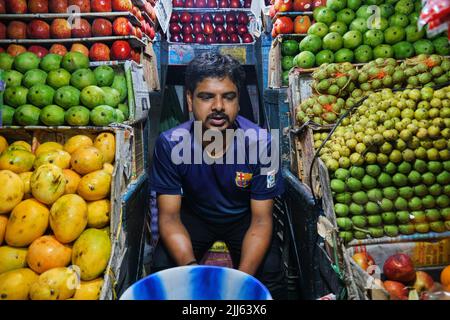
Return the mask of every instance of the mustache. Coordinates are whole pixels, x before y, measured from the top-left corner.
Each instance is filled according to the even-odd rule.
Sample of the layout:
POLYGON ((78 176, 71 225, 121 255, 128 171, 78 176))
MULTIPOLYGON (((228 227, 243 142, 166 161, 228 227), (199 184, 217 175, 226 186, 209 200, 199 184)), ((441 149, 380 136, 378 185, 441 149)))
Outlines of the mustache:
POLYGON ((227 120, 229 122, 230 120, 227 114, 226 114, 222 112, 215 112, 210 114, 209 114, 207 118, 207 120, 212 120, 214 118, 218 118, 227 120))

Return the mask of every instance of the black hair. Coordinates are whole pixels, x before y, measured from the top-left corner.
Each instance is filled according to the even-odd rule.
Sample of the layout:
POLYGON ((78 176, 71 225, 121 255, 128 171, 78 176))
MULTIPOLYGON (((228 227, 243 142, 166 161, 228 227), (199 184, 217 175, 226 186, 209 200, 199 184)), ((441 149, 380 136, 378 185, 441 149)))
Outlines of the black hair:
POLYGON ((217 78, 222 79, 226 77, 229 77, 231 81, 235 84, 239 93, 245 80, 245 71, 239 62, 231 56, 207 52, 196 57, 187 65, 185 76, 185 83, 186 89, 192 93, 194 92, 199 82, 203 81, 206 78, 217 78))

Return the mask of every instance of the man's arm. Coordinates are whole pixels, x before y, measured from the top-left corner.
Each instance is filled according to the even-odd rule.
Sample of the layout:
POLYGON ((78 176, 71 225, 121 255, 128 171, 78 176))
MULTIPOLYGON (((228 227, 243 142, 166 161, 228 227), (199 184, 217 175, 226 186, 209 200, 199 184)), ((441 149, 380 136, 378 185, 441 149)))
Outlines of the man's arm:
POLYGON ((252 214, 250 227, 247 231, 243 242, 239 270, 251 275, 254 275, 259 267, 269 247, 272 236, 273 220, 272 216, 273 210, 273 200, 257 200, 251 199, 251 214, 252 214))
POLYGON ((178 265, 185 265, 195 260, 195 258, 190 237, 180 218, 181 200, 181 195, 159 195, 157 199, 159 214, 159 224, 160 236, 170 254, 178 265))

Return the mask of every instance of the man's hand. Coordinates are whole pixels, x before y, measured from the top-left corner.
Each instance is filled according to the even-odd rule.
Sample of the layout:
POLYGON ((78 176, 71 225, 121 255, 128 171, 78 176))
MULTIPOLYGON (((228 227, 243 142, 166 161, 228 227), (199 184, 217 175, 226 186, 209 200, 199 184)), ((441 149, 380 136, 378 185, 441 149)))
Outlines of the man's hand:
POLYGON ((272 235, 273 220, 272 216, 273 210, 273 199, 269 200, 251 200, 251 207, 252 217, 250 226, 244 238, 241 255, 239 270, 251 275, 254 275, 259 267, 269 247, 271 241, 272 235))
POLYGON ((159 195, 157 199, 159 215, 159 229, 161 238, 169 252, 177 264, 181 266, 192 262, 195 258, 190 237, 180 218, 181 200, 181 196, 177 195, 159 195))

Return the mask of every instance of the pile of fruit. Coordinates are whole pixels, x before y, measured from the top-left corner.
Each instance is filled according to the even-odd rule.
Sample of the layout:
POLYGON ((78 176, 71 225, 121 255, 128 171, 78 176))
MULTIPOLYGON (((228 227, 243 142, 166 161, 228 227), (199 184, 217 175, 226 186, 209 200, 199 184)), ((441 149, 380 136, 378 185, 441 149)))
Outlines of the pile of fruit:
POLYGON ((53 142, 42 143, 34 151, 26 141, 17 141, 9 145, 5 138, 0 135, 0 299, 22 300, 26 299, 41 300, 98 299, 103 283, 103 275, 109 261, 111 250, 110 233, 109 228, 111 207, 109 199, 115 154, 115 136, 110 133, 104 132, 93 138, 83 135, 72 136, 64 145, 53 142))
POLYGON ((386 58, 405 59, 415 55, 436 53, 442 55, 448 55, 450 51, 446 35, 427 40, 424 30, 417 31, 417 22, 421 7, 420 1, 416 0, 382 1, 367 1, 362 5, 361 0, 329 0, 325 7, 314 8, 314 17, 315 23, 308 29, 308 35, 299 43, 300 51, 296 60, 296 66, 305 69, 320 65, 324 63, 341 62, 351 62, 364 63, 379 58, 386 58), (382 16, 378 19, 374 18, 378 13, 382 16))
POLYGON ((346 98, 355 90, 359 74, 358 70, 350 63, 342 63, 340 64, 324 64, 312 74, 313 80, 313 88, 317 93, 333 95, 339 97, 346 98))
MULTIPOLYGON (((82 0, 71 0, 67 1, 53 0, 19 0, 15 1, 0 1, 0 14, 23 14, 70 13, 70 6, 78 6, 82 16, 71 26, 70 19, 56 18, 50 21, 37 18, 29 20, 16 19, 9 22, 0 21, 0 39, 60 39, 63 43, 65 39, 76 38, 104 37, 115 36, 135 36, 141 40, 144 34, 153 40, 155 36, 155 30, 152 24, 144 18, 142 13, 146 12, 152 20, 156 22, 156 14, 154 8, 154 1, 149 2, 145 1, 145 5, 142 10, 132 4, 132 0, 104 0, 100 1, 82 0), (114 12, 131 12, 140 22, 140 27, 132 25, 126 17, 118 17, 111 21, 105 18, 98 18, 91 20, 84 19, 82 13, 97 12, 114 12)), ((122 60, 132 59, 139 62, 139 51, 131 47, 128 41, 115 41, 109 46, 104 43, 95 43, 88 49, 84 44, 76 43, 70 48, 85 54, 95 61, 122 60)), ((41 57, 48 53, 49 49, 45 46, 39 45, 28 46, 28 51, 36 53, 41 57)), ((27 50, 23 45, 11 44, 5 50, 12 55, 16 55, 27 50)), ((56 44, 50 47, 50 53, 66 52, 67 48, 61 44, 56 44)))
POLYGON ((413 59, 408 59, 401 64, 398 69, 399 70, 403 71, 406 81, 404 82, 407 88, 416 88, 422 86, 431 86, 445 84, 450 78, 450 60, 436 55, 427 56, 425 55, 421 55, 413 59))
POLYGON ((248 13, 244 12, 213 13, 205 13, 173 12, 171 16, 169 28, 170 36, 169 38, 171 42, 196 43, 198 44, 235 43, 254 43, 254 38, 248 31, 249 18, 248 13))
MULTIPOLYGON (((420 89, 408 89, 394 93, 389 88, 370 95, 351 117, 344 120, 320 152, 320 156, 331 173, 331 183, 340 235, 347 242, 353 239, 364 239, 368 237, 396 236, 400 234, 425 233, 430 231, 442 232, 450 229, 450 87, 434 90, 429 87, 420 89)), ((314 135, 322 140, 322 135, 314 135)))
POLYGON ((345 101, 341 98, 337 98, 333 95, 321 95, 319 96, 313 96, 307 99, 300 105, 300 109, 296 111, 296 120, 300 123, 306 123, 309 121, 313 121, 318 124, 324 125, 325 124, 330 124, 334 123, 341 115, 345 113, 346 109, 345 101))
POLYGON ((231 8, 235 9, 240 8, 251 8, 251 0, 243 0, 245 1, 237 0, 218 0, 220 1, 214 0, 172 0, 172 4, 174 8, 231 8))
POLYGON ((6 85, 3 98, 5 105, 1 105, 3 125, 35 125, 60 126, 65 124, 73 126, 85 126, 89 124, 97 126, 106 126, 112 123, 125 121, 129 114, 128 106, 124 103, 127 97, 127 84, 126 77, 109 66, 100 66, 92 70, 89 67, 89 59, 81 53, 75 52, 67 53, 64 57, 54 54, 49 54, 41 59, 31 52, 26 52, 14 57, 4 53, 0 53, 0 69, 5 70, 4 77, 6 85))
MULTIPOLYGON (((417 269, 409 256, 402 253, 397 253, 388 257, 383 264, 383 272, 384 282, 376 278, 375 283, 376 287, 386 290, 389 295, 390 300, 426 300, 430 299, 430 295, 445 291, 450 293, 450 266, 444 267, 440 272, 439 278, 440 282, 434 281, 432 276, 428 273, 417 269)), ((359 252, 352 255, 353 260, 365 271, 372 275, 377 266, 375 261, 369 253, 365 252, 359 252)))

